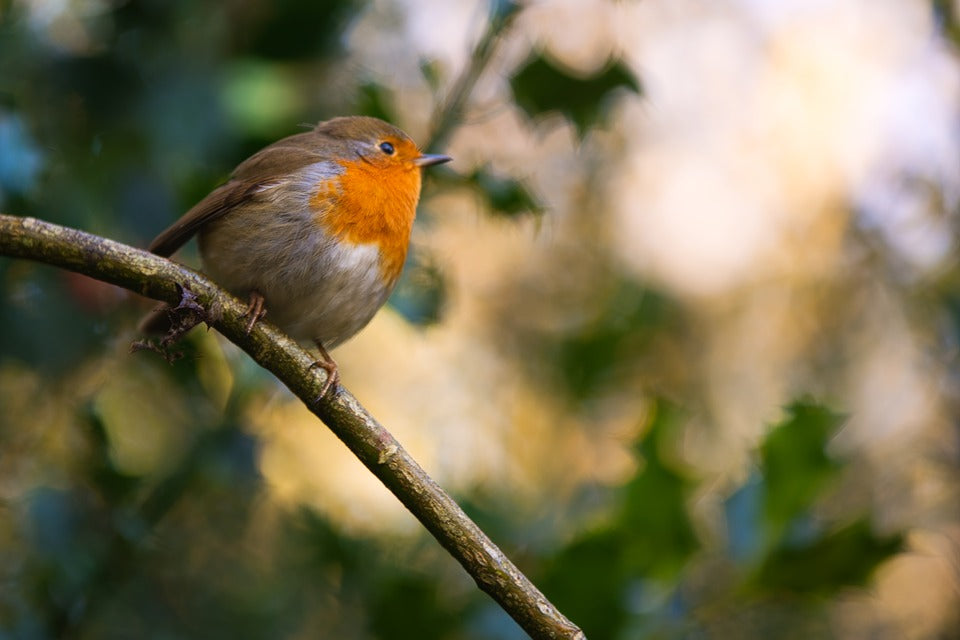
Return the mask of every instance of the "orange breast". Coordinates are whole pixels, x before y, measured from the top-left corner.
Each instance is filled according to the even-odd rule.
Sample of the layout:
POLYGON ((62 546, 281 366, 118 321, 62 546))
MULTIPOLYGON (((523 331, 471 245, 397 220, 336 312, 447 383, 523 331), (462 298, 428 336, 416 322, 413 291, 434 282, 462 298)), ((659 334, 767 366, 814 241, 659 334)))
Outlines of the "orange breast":
POLYGON ((342 174, 321 184, 311 200, 318 221, 328 232, 341 240, 355 244, 377 244, 380 250, 380 266, 383 277, 392 284, 399 276, 404 264, 421 185, 419 168, 401 164, 375 165, 363 160, 339 162, 345 169, 342 174))

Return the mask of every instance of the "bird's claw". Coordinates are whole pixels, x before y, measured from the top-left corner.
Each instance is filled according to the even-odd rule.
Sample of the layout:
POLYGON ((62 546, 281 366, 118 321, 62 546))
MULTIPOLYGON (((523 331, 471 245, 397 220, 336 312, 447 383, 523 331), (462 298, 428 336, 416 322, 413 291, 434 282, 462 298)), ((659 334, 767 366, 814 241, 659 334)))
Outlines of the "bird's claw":
POLYGON ((337 364, 325 349, 321 342, 317 341, 315 343, 320 353, 320 358, 312 363, 307 369, 321 368, 328 374, 319 394, 315 400, 315 403, 319 403, 328 393, 331 389, 339 385, 340 376, 337 364))
POLYGON ((264 305, 265 299, 257 290, 250 293, 248 306, 243 316, 249 317, 245 329, 245 334, 250 334, 256 323, 266 315, 267 311, 264 305))

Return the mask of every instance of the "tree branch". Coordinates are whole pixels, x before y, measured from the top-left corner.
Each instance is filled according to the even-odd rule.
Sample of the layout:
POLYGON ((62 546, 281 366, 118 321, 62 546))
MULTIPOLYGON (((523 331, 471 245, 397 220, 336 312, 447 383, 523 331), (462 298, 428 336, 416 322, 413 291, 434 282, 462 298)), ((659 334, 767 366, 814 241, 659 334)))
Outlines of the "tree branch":
POLYGON ((314 402, 327 375, 321 370, 309 368, 315 358, 269 322, 260 321, 248 335, 245 331, 245 304, 199 274, 169 260, 105 238, 31 218, 22 218, 0 214, 0 254, 43 262, 86 275, 174 305, 180 301, 180 287, 187 288, 206 311, 206 321, 272 373, 311 409, 409 510, 492 598, 533 638, 585 638, 581 630, 563 616, 426 473, 390 433, 371 416, 347 390, 329 394, 319 403, 314 402))
POLYGON ((467 101, 474 87, 486 68, 504 35, 523 8, 514 0, 491 0, 487 27, 472 50, 469 63, 454 83, 445 100, 437 106, 431 118, 431 135, 424 148, 431 152, 445 147, 456 125, 462 120, 467 101))

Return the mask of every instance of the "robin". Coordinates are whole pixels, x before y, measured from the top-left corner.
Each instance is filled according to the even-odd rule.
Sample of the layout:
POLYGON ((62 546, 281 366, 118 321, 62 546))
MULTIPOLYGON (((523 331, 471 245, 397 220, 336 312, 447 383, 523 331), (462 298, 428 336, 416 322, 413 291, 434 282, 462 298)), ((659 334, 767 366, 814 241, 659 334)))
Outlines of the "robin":
MULTIPOLYGON (((148 250, 162 256, 170 256, 197 232, 204 269, 214 280, 236 295, 249 298, 247 332, 269 310, 272 321, 297 340, 313 340, 321 357, 315 364, 329 374, 319 397, 339 382, 338 368, 328 351, 359 332, 386 301, 400 276, 405 260, 421 188, 421 168, 451 161, 447 155, 423 154, 405 132, 379 119, 368 117, 341 117, 318 123, 312 131, 296 134, 269 145, 238 165, 227 182, 218 187, 152 241, 148 250)), ((152 325, 149 317, 142 326, 152 325)))

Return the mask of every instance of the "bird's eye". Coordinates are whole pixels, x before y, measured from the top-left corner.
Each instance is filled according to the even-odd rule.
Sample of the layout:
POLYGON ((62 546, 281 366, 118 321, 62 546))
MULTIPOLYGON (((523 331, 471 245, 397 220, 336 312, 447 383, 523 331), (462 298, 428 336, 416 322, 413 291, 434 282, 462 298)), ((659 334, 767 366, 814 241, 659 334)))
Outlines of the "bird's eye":
POLYGON ((388 155, 392 155, 395 153, 395 149, 393 145, 389 142, 382 142, 379 146, 380 150, 384 152, 384 153, 388 155))

